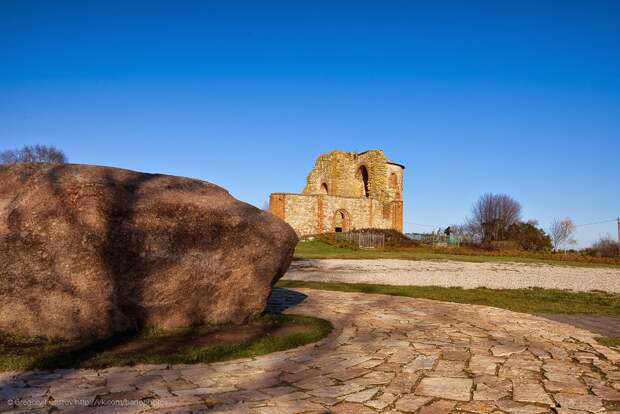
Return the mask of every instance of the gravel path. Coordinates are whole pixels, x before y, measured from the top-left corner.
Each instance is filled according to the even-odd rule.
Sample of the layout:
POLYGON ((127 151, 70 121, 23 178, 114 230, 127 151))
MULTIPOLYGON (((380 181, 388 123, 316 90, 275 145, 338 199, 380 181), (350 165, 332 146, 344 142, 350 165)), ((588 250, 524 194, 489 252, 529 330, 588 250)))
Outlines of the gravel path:
POLYGON ((542 264, 504 263, 478 263, 451 261, 419 261, 384 259, 363 260, 326 259, 294 261, 284 278, 290 280, 333 282, 348 282, 401 285, 435 286, 473 288, 479 287, 496 288, 519 288, 538 287, 552 289, 566 289, 576 291, 584 291, 597 290, 620 293, 620 268, 598 268, 557 266, 542 264))

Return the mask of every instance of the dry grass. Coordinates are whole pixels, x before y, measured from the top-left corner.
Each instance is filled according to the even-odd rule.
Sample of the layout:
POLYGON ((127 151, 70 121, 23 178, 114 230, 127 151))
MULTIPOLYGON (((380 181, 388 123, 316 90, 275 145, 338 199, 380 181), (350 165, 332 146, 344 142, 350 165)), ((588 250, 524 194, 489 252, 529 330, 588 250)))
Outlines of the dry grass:
POLYGON ((603 345, 604 345, 610 348, 613 348, 620 351, 620 338, 608 337, 597 337, 596 340, 603 345))
POLYGON ((454 248, 422 246, 412 247, 395 247, 382 249, 362 250, 351 248, 334 246, 318 240, 302 241, 297 245, 295 253, 296 259, 394 259, 417 260, 453 260, 471 262, 509 262, 532 263, 542 263, 554 265, 580 266, 589 267, 620 267, 620 258, 597 257, 570 253, 557 253, 533 252, 514 250, 488 250, 465 247, 454 248))

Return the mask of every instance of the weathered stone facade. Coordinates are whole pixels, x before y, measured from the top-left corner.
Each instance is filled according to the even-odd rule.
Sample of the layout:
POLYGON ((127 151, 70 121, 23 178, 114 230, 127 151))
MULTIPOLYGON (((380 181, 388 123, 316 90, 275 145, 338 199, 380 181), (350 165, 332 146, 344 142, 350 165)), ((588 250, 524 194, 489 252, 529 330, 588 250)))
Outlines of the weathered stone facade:
POLYGON ((293 227, 299 235, 303 235, 368 228, 394 229, 403 232, 403 205, 402 198, 404 166, 390 161, 381 150, 371 150, 360 153, 333 151, 319 156, 312 171, 308 175, 306 185, 302 194, 282 193, 272 193, 270 197, 270 212, 283 219, 293 227))

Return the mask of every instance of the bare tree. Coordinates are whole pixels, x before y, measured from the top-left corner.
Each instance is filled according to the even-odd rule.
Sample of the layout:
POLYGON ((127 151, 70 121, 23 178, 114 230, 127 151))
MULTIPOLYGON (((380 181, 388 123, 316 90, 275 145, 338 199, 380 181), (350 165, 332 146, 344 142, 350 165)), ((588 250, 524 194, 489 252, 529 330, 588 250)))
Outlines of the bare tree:
POLYGON ((25 146, 19 149, 0 151, 0 164, 36 163, 66 164, 68 160, 66 156, 63 152, 52 146, 36 145, 32 146, 25 146))
POLYGON ((513 198, 505 194, 494 194, 488 193, 481 196, 472 207, 472 216, 467 225, 473 230, 480 232, 482 242, 500 241, 505 239, 508 227, 520 221, 521 217, 521 205, 513 198))
POLYGON ((551 223, 549 231, 552 240, 553 248, 556 251, 561 247, 565 245, 570 245, 577 244, 573 237, 576 229, 574 222, 570 218, 566 218, 561 220, 556 219, 551 223))

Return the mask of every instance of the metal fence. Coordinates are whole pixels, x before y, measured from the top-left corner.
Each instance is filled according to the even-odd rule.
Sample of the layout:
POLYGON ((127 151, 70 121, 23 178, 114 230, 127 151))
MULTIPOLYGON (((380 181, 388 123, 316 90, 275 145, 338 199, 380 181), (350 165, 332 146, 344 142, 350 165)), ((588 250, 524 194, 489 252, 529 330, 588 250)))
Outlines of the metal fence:
POLYGON ((333 233, 337 240, 343 240, 354 243, 361 249, 368 249, 383 248, 385 245, 385 234, 381 233, 365 232, 344 232, 340 233, 333 233))
POLYGON ((460 244, 460 239, 456 237, 442 234, 422 233, 406 233, 405 235, 409 238, 420 242, 424 244, 430 244, 440 246, 454 246, 458 247, 460 244))

